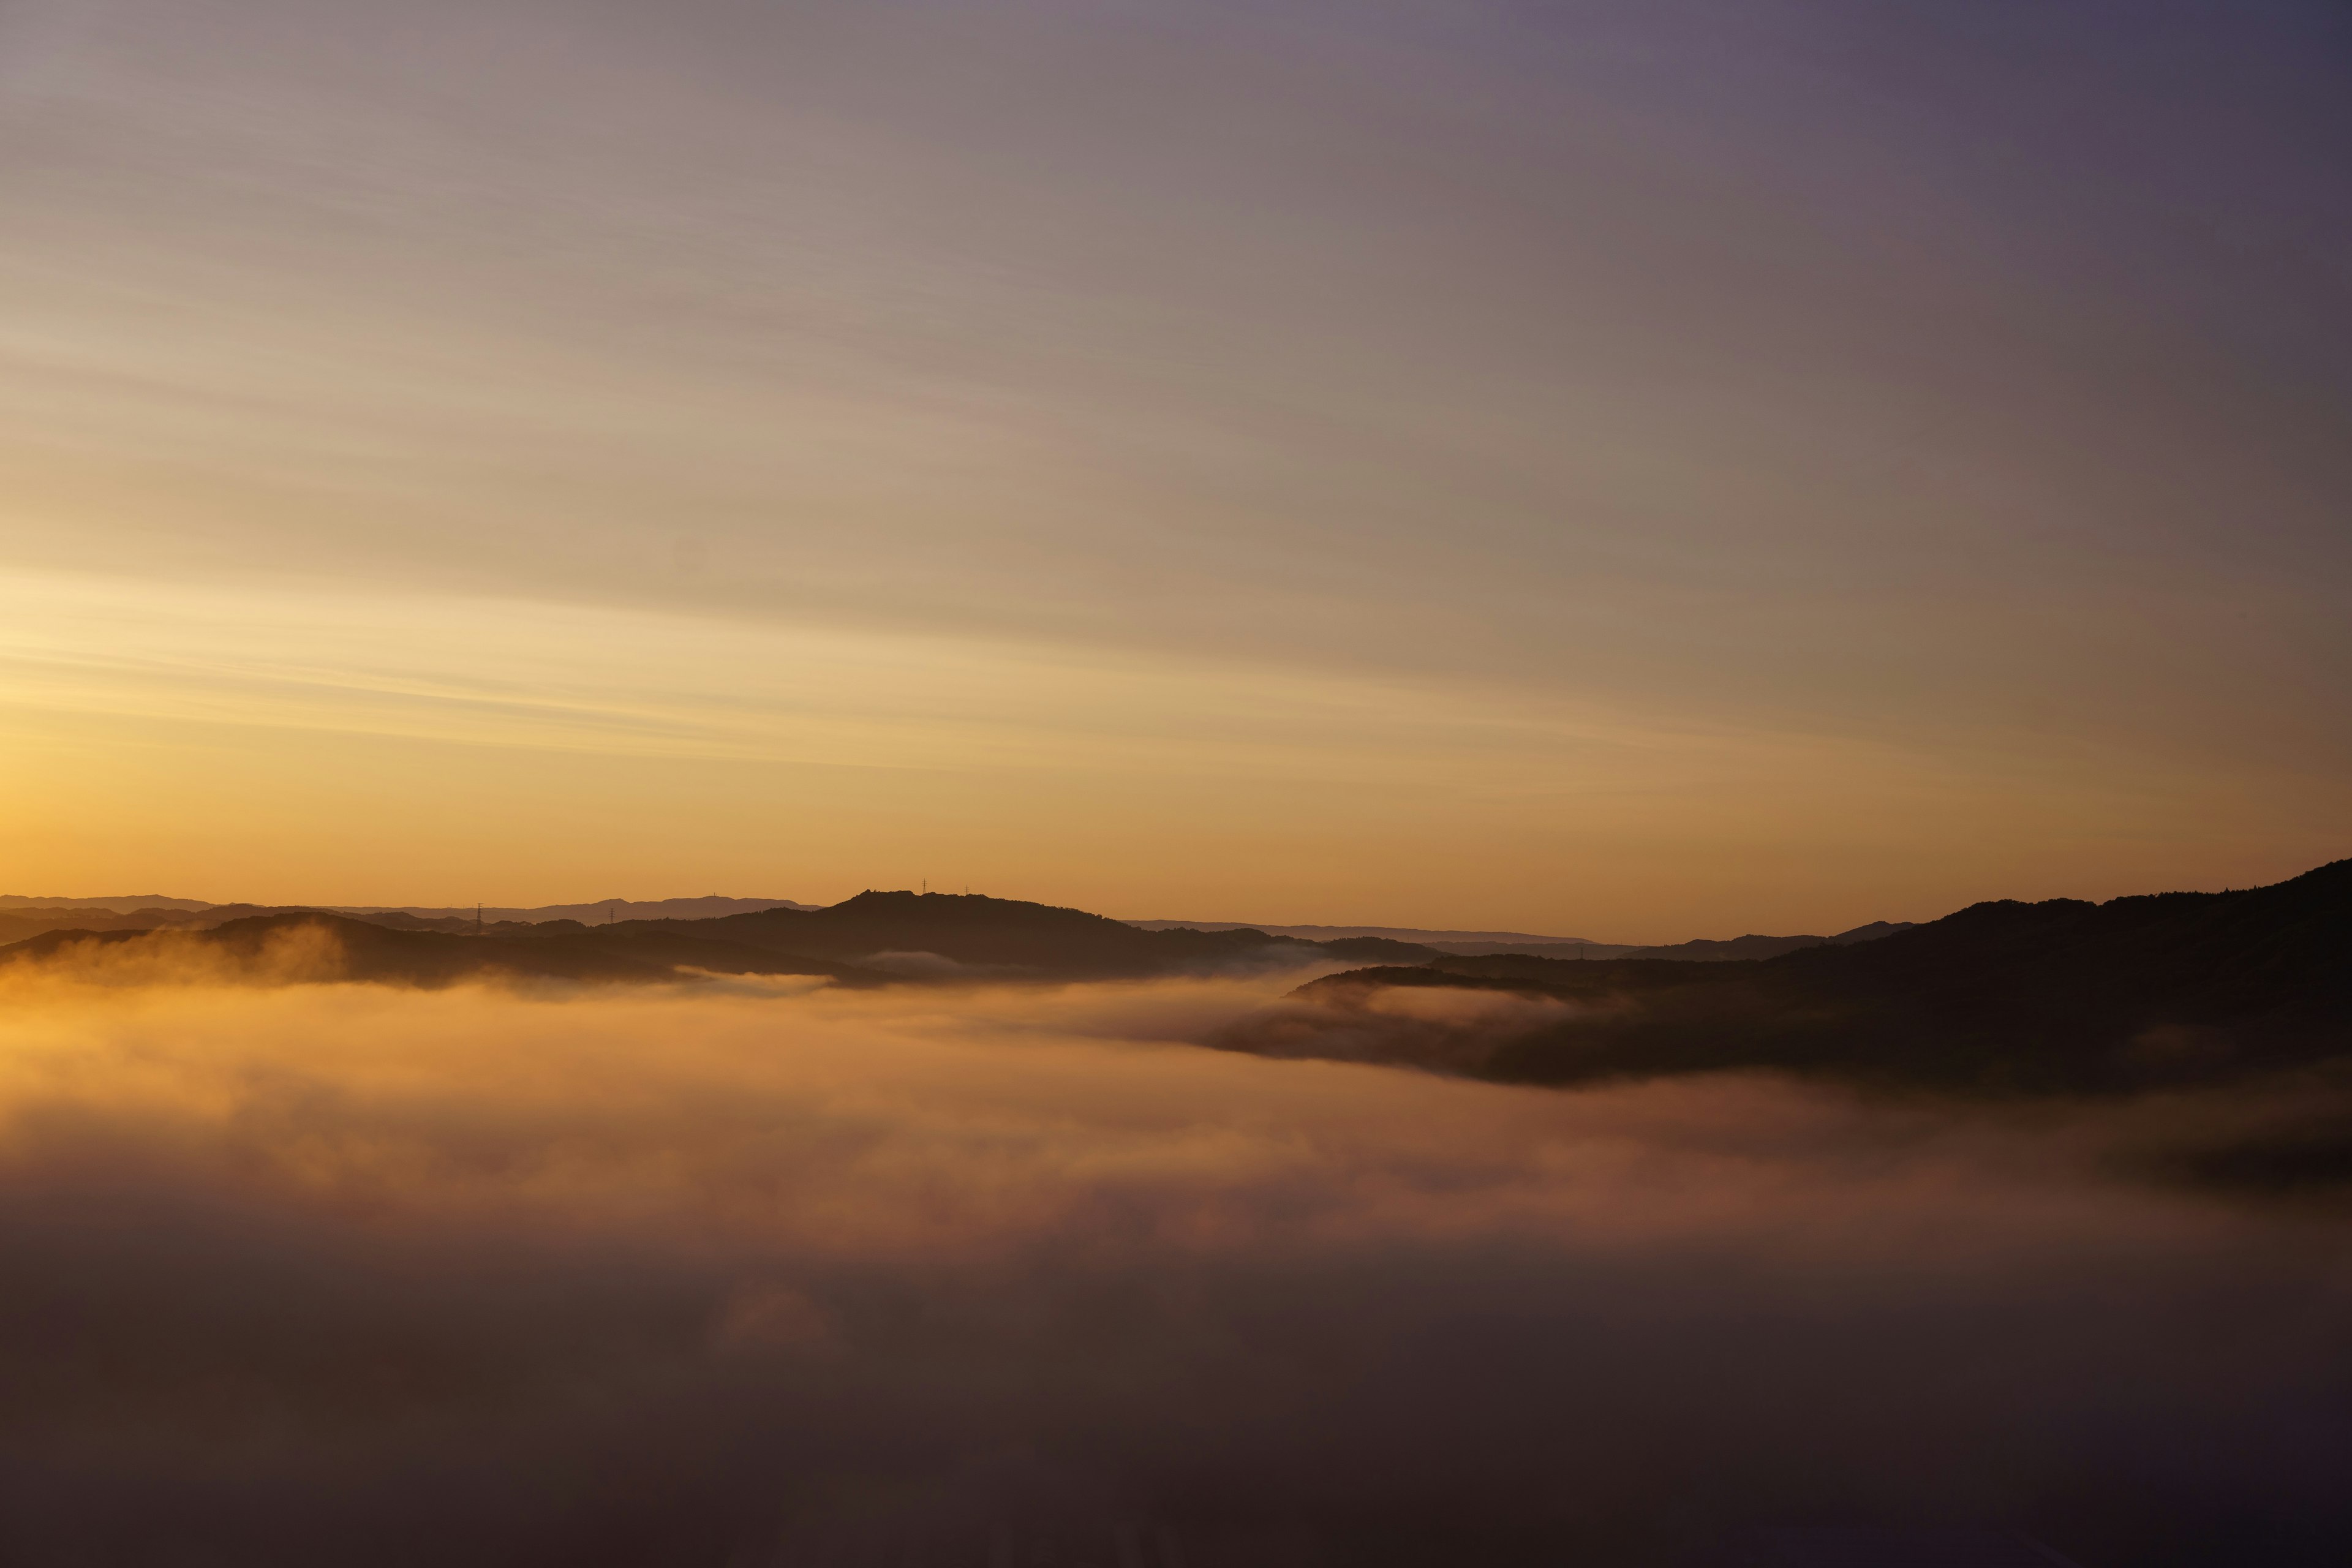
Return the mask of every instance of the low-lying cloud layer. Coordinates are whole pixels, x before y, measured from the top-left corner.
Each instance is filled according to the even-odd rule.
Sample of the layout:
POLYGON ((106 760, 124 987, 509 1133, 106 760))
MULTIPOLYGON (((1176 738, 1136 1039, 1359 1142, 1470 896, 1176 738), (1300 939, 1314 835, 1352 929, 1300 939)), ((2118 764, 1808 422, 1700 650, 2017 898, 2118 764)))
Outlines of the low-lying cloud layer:
POLYGON ((1873 1105, 1761 1079, 1690 1079, 1573 1093, 1507 1089, 1343 1063, 1262 1060, 1192 1045, 1281 992, 1282 980, 851 994, 752 981, 558 996, 348 985, 110 984, 19 975, 0 1000, 0 1557, 26 1563, 1096 1564, 1415 1563, 1467 1552, 1500 1562, 1664 1563, 1745 1523, 1950 1522, 2026 1527, 2096 1567, 2338 1557, 2352 1535, 2341 1479, 2352 1457, 2352 1241, 2334 1211, 2228 1201, 2119 1174, 2115 1154, 2180 1107, 2025 1110, 1873 1105))

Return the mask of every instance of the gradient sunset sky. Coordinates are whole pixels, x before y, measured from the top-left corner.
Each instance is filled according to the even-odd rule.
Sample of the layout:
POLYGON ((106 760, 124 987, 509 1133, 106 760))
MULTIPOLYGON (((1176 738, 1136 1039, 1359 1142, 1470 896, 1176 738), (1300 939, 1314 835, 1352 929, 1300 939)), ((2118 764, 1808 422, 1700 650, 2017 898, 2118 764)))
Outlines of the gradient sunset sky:
POLYGON ((1929 918, 1979 900, 2266 882, 2352 852, 2352 18, 2342 4, 1616 0, 1598 4, 686 0, 0 0, 0 892, 437 904, 735 892, 822 901, 919 880, 1134 916, 1497 927, 1633 942, 1929 918))

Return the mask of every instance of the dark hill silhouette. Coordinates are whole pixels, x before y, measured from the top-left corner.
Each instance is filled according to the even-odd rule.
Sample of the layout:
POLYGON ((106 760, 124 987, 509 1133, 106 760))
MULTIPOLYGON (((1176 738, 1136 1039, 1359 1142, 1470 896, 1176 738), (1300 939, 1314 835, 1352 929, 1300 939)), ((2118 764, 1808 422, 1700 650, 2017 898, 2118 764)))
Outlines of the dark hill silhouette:
POLYGON ((1880 921, 1847 930, 1827 939, 1829 945, 1850 945, 1856 942, 1878 940, 1903 931, 1914 929, 1914 922, 1892 922, 1880 921))
MULTIPOLYGON (((624 921, 606 929, 688 931, 771 951, 862 963, 894 955, 929 954, 981 975, 1066 979, 1133 977, 1205 971, 1263 961, 1307 962, 1325 952, 1323 946, 1248 929, 1206 931, 1185 928, 1149 931, 1078 910, 974 895, 868 890, 832 907, 812 910, 776 909, 700 921, 624 921)), ((1435 957, 1432 950, 1365 939, 1337 945, 1339 957, 1435 957)))
POLYGON ((1226 1044, 1317 1055, 1325 1016, 1333 1052, 1450 1067, 1504 1080, 1549 1083, 1738 1068, 1776 1068, 1867 1081, 2005 1092, 2104 1092, 2218 1081, 2352 1056, 2352 861, 2339 861, 2273 887, 2220 893, 2171 893, 2105 901, 1988 902, 1875 941, 1811 946, 1764 961, 1699 963, 1656 960, 1582 962, 1509 955, 1460 957, 1330 975, 1295 993, 1296 1005, 1236 1029, 1226 1044), (1569 1016, 1532 1010, 1523 1025, 1381 1028, 1372 997, 1399 985, 1496 991, 1571 1005, 1569 1016))
POLYGON ((1913 928, 1910 922, 1876 921, 1831 936, 1805 935, 1780 936, 1751 934, 1727 940, 1700 939, 1680 943, 1631 949, 1620 956, 1634 959, 1660 959, 1692 962, 1716 962, 1771 959, 1801 949, 1846 945, 1876 940, 1913 928))
MULTIPOLYGON (((1316 942, 1336 952, 1344 952, 1348 939, 1385 940, 1402 948, 1422 948, 1444 953, 1472 956, 1506 953, 1567 959, 1664 958, 1682 960, 1723 960, 1771 957, 1798 948, 1869 941, 1909 927, 1907 922, 1876 921, 1831 936, 1807 935, 1780 936, 1749 935, 1726 940, 1703 939, 1673 944, 1656 945, 1600 942, 1581 938, 1561 938, 1498 931, 1454 931, 1398 928, 1313 926, 1246 926, 1239 922, 1206 922, 1193 929, 1224 931, 1255 930, 1272 936, 1316 942)), ((1187 923, 1160 920, 1124 922, 1148 931, 1171 930, 1187 923)))
POLYGON ((1608 957, 1731 958, 1768 956, 1796 947, 1861 940, 1895 928, 1882 923, 1837 936, 1749 937, 1644 949, 1582 942, 1513 945, 1492 942, 1407 942, 1364 929, 1311 928, 1332 933, 1311 941, 1299 927, 1268 931, 1223 922, 1199 929, 1161 921, 1139 926, 1072 909, 980 896, 871 890, 831 908, 719 897, 644 903, 459 912, 444 910, 223 904, 194 909, 148 908, 126 911, 98 906, 0 909, 0 946, 51 931, 110 931, 170 926, 206 929, 253 917, 312 912, 406 931, 532 939, 600 931, 614 936, 689 938, 811 960, 856 965, 877 957, 905 978, 951 979, 962 975, 1056 980, 1144 976, 1331 957, 1351 962, 1416 964, 1453 954, 1518 953, 1589 959, 1608 957), (637 917, 607 921, 601 916, 635 908, 637 917), (584 922, 562 910, 590 910, 596 917, 584 922))
POLYGON ((408 916, 421 922, 421 929, 472 928, 478 912, 485 923, 544 924, 565 919, 586 924, 602 924, 624 919, 700 920, 773 907, 809 909, 818 907, 783 899, 708 895, 649 900, 612 899, 568 904, 530 907, 470 906, 334 906, 331 912, 370 920, 386 916, 408 916))
POLYGON ((1656 959, 1685 962, 1729 962, 1770 959, 1793 951, 1828 945, 1832 939, 1817 935, 1781 936, 1749 934, 1729 939, 1700 939, 1676 944, 1633 949, 1621 956, 1639 960, 1656 959))
POLYGON ((666 978, 679 971, 746 975, 821 975, 848 986, 873 986, 890 983, 896 977, 885 971, 783 952, 696 931, 694 927, 715 925, 716 921, 681 922, 686 931, 629 930, 619 922, 604 927, 562 921, 541 923, 515 945, 551 948, 565 953, 610 955, 661 969, 666 978))
POLYGON ((1586 939, 1510 931, 1472 931, 1357 925, 1353 926, 1151 919, 1123 921, 1143 930, 1256 931, 1271 935, 1326 943, 1351 938, 1376 938, 1453 952, 1469 943, 1522 952, 1535 946, 1573 947, 1586 944, 1586 939))
POLYGON ((1149 931, 1077 910, 982 896, 869 891, 827 909, 776 908, 699 920, 485 921, 386 911, 354 917, 332 911, 222 905, 191 917, 164 910, 128 930, 134 919, 95 910, 81 922, 0 950, 0 956, 38 957, 93 936, 126 941, 151 924, 172 924, 236 957, 289 923, 320 923, 340 934, 352 958, 352 977, 426 984, 491 973, 573 979, 667 980, 681 969, 724 973, 819 974, 850 984, 968 979, 1066 980, 1142 977, 1335 959, 1412 964, 1445 956, 1434 949, 1371 937, 1317 944, 1247 930, 1149 931))

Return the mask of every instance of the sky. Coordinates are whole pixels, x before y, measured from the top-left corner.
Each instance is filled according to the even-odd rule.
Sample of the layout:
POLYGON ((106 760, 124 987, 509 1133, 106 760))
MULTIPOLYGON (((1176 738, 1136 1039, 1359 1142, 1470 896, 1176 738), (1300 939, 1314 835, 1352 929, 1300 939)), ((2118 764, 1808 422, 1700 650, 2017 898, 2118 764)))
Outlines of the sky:
POLYGON ((1839 0, 756 3, 752 0, 0 0, 0 892, 367 903, 546 902, 720 892, 821 901, 924 881, 1133 916, 1482 927, 1648 942, 1931 918, 1976 900, 2252 885, 2352 853, 2352 16, 2333 3, 1873 5, 1839 0))

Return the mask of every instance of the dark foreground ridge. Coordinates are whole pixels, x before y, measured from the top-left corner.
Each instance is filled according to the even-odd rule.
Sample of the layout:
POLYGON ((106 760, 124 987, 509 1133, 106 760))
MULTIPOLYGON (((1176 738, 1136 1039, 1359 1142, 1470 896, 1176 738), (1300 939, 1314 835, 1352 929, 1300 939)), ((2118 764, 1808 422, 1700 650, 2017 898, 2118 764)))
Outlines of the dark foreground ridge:
POLYGON ((1273 1054, 1335 1056, 1444 1068, 1502 1081, 1552 1084, 1737 1068, 1771 1068, 1862 1082, 1998 1093, 2105 1093, 2218 1082, 2352 1058, 2352 859, 2270 887, 2221 893, 2174 893, 2089 901, 1990 902, 1874 941, 1810 947, 1764 961, 1699 963, 1654 961, 1577 962, 1514 955, 1457 957, 1349 972, 1302 986, 1285 1006, 1237 1026, 1224 1044, 1273 1054), (1482 994, 1527 1005, 1477 1007, 1402 1006, 1382 1000, 1404 990, 1482 994))

